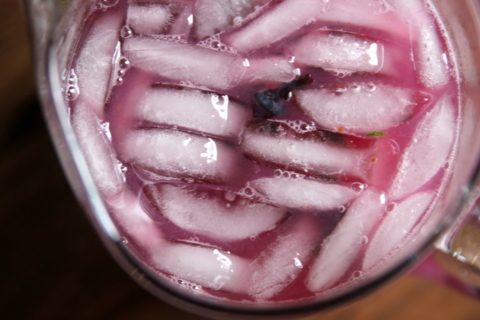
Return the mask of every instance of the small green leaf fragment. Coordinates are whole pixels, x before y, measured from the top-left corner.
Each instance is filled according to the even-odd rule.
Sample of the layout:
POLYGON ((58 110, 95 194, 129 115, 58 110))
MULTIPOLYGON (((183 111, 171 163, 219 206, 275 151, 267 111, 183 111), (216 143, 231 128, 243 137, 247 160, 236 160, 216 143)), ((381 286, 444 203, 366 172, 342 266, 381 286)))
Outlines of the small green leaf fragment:
POLYGON ((383 136, 387 133, 385 132, 371 132, 366 135, 368 137, 378 137, 383 136))

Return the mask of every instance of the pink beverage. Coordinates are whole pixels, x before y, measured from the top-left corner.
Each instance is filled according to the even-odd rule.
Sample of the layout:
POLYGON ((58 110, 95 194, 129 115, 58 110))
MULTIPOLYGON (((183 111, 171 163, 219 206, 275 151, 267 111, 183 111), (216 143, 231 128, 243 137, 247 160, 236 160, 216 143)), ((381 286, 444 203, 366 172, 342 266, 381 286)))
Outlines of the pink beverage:
POLYGON ((73 56, 65 93, 70 102, 72 123, 96 184, 129 250, 159 278, 196 297, 253 303, 293 301, 325 295, 362 283, 398 257, 426 222, 449 174, 448 167, 453 160, 458 128, 459 105, 456 69, 444 30, 429 1, 271 0, 230 1, 208 0, 99 1, 87 19, 73 56))

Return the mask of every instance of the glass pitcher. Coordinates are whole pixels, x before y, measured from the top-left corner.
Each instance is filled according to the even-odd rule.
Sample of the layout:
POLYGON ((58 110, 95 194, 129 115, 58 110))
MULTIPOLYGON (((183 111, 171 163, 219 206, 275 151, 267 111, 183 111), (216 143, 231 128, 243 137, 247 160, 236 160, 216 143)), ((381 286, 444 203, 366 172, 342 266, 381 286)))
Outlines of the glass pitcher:
MULTIPOLYGON (((335 306, 370 292, 409 269, 435 248, 447 253, 453 258, 447 263, 451 269, 455 260, 462 265, 453 271, 467 283, 477 287, 478 280, 474 277, 478 264, 478 217, 477 202, 479 191, 477 179, 480 148, 475 129, 479 115, 477 104, 479 36, 478 5, 477 1, 426 1, 428 9, 437 14, 444 34, 448 39, 449 58, 458 77, 459 131, 454 156, 442 166, 449 172, 441 186, 441 192, 430 205, 428 217, 419 218, 418 226, 408 231, 408 242, 394 248, 396 253, 370 272, 354 271, 348 281, 304 298, 288 298, 268 300, 257 294, 257 299, 249 299, 240 294, 234 298, 214 295, 214 291, 223 291, 224 282, 203 285, 183 274, 176 276, 175 271, 162 269, 162 263, 175 260, 181 252, 201 257, 208 251, 223 270, 232 271, 229 266, 245 259, 230 255, 228 250, 203 243, 195 238, 166 243, 153 222, 144 223, 152 217, 133 194, 125 191, 128 173, 137 169, 112 161, 113 168, 100 167, 96 169, 84 140, 75 113, 78 107, 71 108, 84 89, 78 87, 77 74, 72 66, 78 45, 84 35, 82 29, 97 15, 126 6, 128 2, 120 0, 83 1, 25 0, 32 30, 38 86, 45 116, 65 171, 76 194, 101 239, 119 264, 143 287, 159 298, 187 311, 209 317, 222 319, 298 317, 335 306), (99 181, 99 172, 115 171, 120 178, 120 189, 110 193, 99 181), (152 262, 153 248, 169 247, 158 254, 159 264, 152 262), (142 253, 139 247, 148 242, 148 254, 142 253), (135 226, 137 231, 130 232, 124 221, 135 226), (133 217, 122 221, 119 216, 133 217), (472 271, 465 277, 465 268, 472 271)), ((313 83, 309 76, 295 74, 295 78, 277 81, 279 85, 275 90, 258 91, 253 115, 262 121, 281 114, 291 94, 298 87, 305 87, 313 83), (268 104, 279 99, 287 101, 281 104, 268 104)), ((143 56, 135 60, 135 54, 130 53, 130 60, 124 58, 121 46, 135 38, 134 18, 129 22, 121 21, 116 42, 122 44, 112 48, 112 79, 117 82, 110 90, 120 87, 125 73, 141 64, 143 56)), ((229 90, 201 78, 202 84, 190 92, 195 97, 215 99, 222 115, 221 105, 229 96, 214 93, 229 90)), ((90 121, 96 125, 92 132, 101 132, 102 138, 94 140, 93 144, 105 144, 107 150, 112 150, 108 122, 101 119, 90 121)), ((382 47, 376 42, 363 41, 371 58, 382 58, 388 47, 382 47)), ((327 14, 334 6, 334 0, 328 1, 305 1, 327 14)), ((261 184, 248 185, 240 191, 246 197, 266 187, 263 179, 261 184)), ((291 179, 303 179, 297 171, 277 170, 273 173, 279 176, 275 183, 281 183, 282 175, 288 174, 291 179)), ((208 138, 202 157, 213 162, 212 139, 208 138)), ((250 41, 235 40, 239 50, 256 50, 250 41)), ((303 233, 317 222, 308 221, 293 226, 303 233)), ((362 139, 370 141, 386 133, 380 130, 367 133, 362 139)), ((189 271, 197 262, 175 262, 174 266, 189 271)), ((383 212, 393 212, 400 203, 384 203, 383 212)), ((254 13, 253 17, 265 15, 269 4, 265 0, 258 12, 254 13)), ((358 131, 340 127, 336 133, 356 136, 358 131)), ((162 179, 148 170, 144 171, 140 167, 141 175, 147 175, 146 180, 162 179)), ((216 37, 208 43, 214 51, 224 45, 216 37)), ((365 184, 356 184, 357 192, 365 193, 373 189, 365 184)), ((335 77, 343 78, 351 75, 336 71, 322 66, 335 77)), ((328 235, 322 243, 317 239, 316 252, 307 255, 319 255, 318 249, 328 244, 328 235)), ((189 194, 180 191, 175 194, 185 202, 191 201, 189 194)), ((346 42, 359 35, 347 31, 341 40, 346 42)), ((176 48, 179 38, 165 38, 160 38, 176 48)), ((290 219, 279 213, 275 226, 290 219)), ((188 25, 194 23, 195 16, 191 14, 184 17, 188 25)), ((295 268, 303 269, 302 259, 292 261, 295 268)), ((142 1, 161 8, 162 1, 142 1)), ((353 209, 353 204, 349 201, 340 213, 353 209)), ((238 53, 226 48, 224 56, 230 57, 238 53)), ((248 282, 247 272, 235 285, 240 286, 243 281, 248 282)), ((137 20, 148 19, 148 13, 137 15, 137 20)), ((239 192, 226 193, 225 197, 239 197, 239 192)), ((173 87, 177 90, 178 83, 162 89, 165 93, 173 87)), ((374 239, 361 238, 363 247, 374 239)), ((300 124, 309 126, 307 132, 316 131, 313 124, 300 124)), ((316 24, 308 19, 300 27, 316 24)), ((98 119, 94 113, 81 119, 98 119)), ((177 19, 185 11, 175 9, 177 19)), ((260 276, 267 278, 269 271, 268 267, 260 276)), ((178 1, 186 7, 193 1, 178 1)), ((165 77, 175 79, 177 71, 165 77)), ((138 12, 147 6, 140 2, 138 12)), ((243 68, 251 61, 242 60, 243 68)), ((371 70, 360 70, 360 74, 372 72, 371 70)), ((238 61, 225 58, 225 63, 238 61)), ((345 19, 347 12, 336 19, 345 19)), ((253 286, 263 281, 257 278, 253 286)), ((192 85, 181 83, 190 90, 192 85)), ((248 265, 256 263, 249 261, 241 265, 248 265)), ((239 18, 233 25, 242 24, 239 18)), ((282 31, 282 23, 275 27, 282 31)), ((151 77, 140 73, 139 77, 151 77)), ((205 52, 203 46, 198 54, 205 52)), ((288 5, 294 1, 283 1, 288 5)), ((251 240, 256 241, 256 233, 251 240)))

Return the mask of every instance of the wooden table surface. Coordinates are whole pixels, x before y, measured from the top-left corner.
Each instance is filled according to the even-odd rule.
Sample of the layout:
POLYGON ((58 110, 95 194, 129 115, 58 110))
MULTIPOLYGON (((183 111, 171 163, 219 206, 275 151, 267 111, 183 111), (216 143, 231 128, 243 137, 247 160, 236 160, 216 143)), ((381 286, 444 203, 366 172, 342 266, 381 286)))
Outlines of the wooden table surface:
MULTIPOLYGON (((35 93, 25 25, 18 2, 14 0, 2 0, 0 11, 0 243, 0 319, 202 319, 171 307, 157 300, 134 283, 116 264, 103 247, 78 205, 62 173, 45 128, 35 93)), ((454 320, 480 320, 480 302, 437 284, 412 276, 406 276, 374 294, 351 304, 306 319, 404 320, 419 319, 454 320)))

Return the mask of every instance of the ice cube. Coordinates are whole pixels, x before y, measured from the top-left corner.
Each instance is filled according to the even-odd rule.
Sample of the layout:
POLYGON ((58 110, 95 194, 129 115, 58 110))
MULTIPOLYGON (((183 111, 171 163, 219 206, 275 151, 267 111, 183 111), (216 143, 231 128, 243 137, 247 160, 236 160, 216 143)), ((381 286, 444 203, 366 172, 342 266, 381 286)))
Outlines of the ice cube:
POLYGON ((245 273, 244 280, 248 281, 248 293, 258 300, 266 300, 271 298, 280 292, 296 278, 312 257, 312 255, 321 238, 322 233, 316 225, 313 219, 305 218, 296 222, 290 230, 286 230, 256 259, 253 262, 245 273))
POLYGON ((158 269, 166 273, 185 280, 193 282, 202 286, 216 290, 223 290, 240 293, 242 287, 243 274, 250 261, 225 251, 212 247, 206 247, 190 245, 182 243, 168 243, 153 255, 153 262, 158 269))
POLYGON ((343 70, 354 72, 366 72, 375 73, 381 70, 384 65, 384 47, 382 43, 370 40, 361 36, 349 33, 326 31, 323 30, 310 33, 302 38, 290 48, 290 54, 294 56, 297 63, 318 67, 326 69, 343 70))
POLYGON ((130 4, 127 13, 127 24, 134 33, 139 34, 165 34, 170 21, 172 18, 170 11, 167 6, 159 4, 140 5, 134 4, 130 4))
POLYGON ((298 90, 294 91, 293 96, 303 111, 323 127, 334 132, 343 132, 355 134, 362 136, 372 132, 381 132, 398 125, 402 123, 411 117, 415 106, 413 99, 413 91, 384 85, 377 85, 373 83, 367 83, 365 84, 351 84, 341 92, 325 89, 314 89, 298 90))
POLYGON ((387 212, 386 216, 381 223, 368 245, 363 262, 363 270, 367 270, 375 266, 379 262, 388 258, 388 256, 400 249, 407 236, 413 232, 415 226, 432 202, 435 195, 433 192, 421 192, 413 195, 398 203, 392 211, 387 212))
POLYGON ((226 37, 224 41, 232 47, 240 52, 244 53, 265 47, 282 39, 288 36, 309 22, 319 13, 325 11, 328 4, 329 0, 286 0, 274 6, 275 1, 271 1, 271 7, 244 27, 226 37))
POLYGON ((312 140, 285 137, 253 128, 248 128, 244 133, 241 148, 242 152, 248 157, 267 164, 272 164, 311 175, 320 175, 333 176, 348 175, 364 179, 371 164, 370 150, 356 150, 329 143, 312 140))
POLYGON ((332 233, 327 237, 322 246, 320 253, 315 260, 306 279, 306 284, 309 290, 313 292, 318 292, 335 284, 345 273, 350 267, 368 241, 368 238, 384 212, 385 202, 381 192, 373 187, 369 187, 353 202, 341 220, 337 225, 332 233))
POLYGON ((443 49, 435 21, 424 12, 413 14, 413 21, 410 31, 417 34, 411 36, 418 39, 418 50, 413 50, 414 54, 414 62, 421 82, 428 87, 443 85, 447 84, 449 80, 448 61, 448 56, 446 50, 443 49))
POLYGON ((79 95, 79 99, 90 106, 97 116, 103 118, 105 101, 112 71, 113 62, 113 58, 119 39, 119 31, 124 20, 124 16, 109 8, 109 12, 102 15, 92 23, 90 28, 86 35, 86 39, 80 51, 74 68, 78 79, 79 95))
POLYGON ((198 0, 195 4, 194 15, 195 17, 194 28, 197 39, 201 39, 215 34, 225 30, 241 21, 251 14, 255 12, 257 7, 269 2, 269 0, 252 0, 248 1, 244 0, 198 0))
POLYGON ((72 117, 72 125, 93 179, 100 192, 105 196, 111 196, 121 191, 123 184, 122 176, 120 171, 119 164, 114 151, 106 134, 108 123, 100 124, 101 120, 96 115, 89 105, 82 102, 77 104, 73 110, 72 117))
POLYGON ((456 118, 454 112, 455 107, 451 96, 447 94, 439 100, 431 111, 427 113, 425 117, 418 126, 408 146, 402 155, 392 184, 389 190, 389 197, 395 200, 400 199, 420 188, 432 178, 442 167, 448 160, 456 135, 456 118))
POLYGON ((146 91, 140 101, 135 101, 136 106, 132 106, 133 116, 139 119, 161 124, 176 125, 214 135, 237 138, 243 128, 245 123, 251 116, 251 111, 238 103, 230 99, 228 95, 222 95, 198 90, 180 89, 176 89, 165 87, 155 87, 146 91))
POLYGON ((447 50, 444 50, 441 43, 442 38, 435 21, 430 15, 431 10, 424 1, 414 0, 407 0, 403 1, 395 1, 390 3, 397 14, 407 21, 409 29, 410 42, 412 47, 413 59, 417 73, 422 84, 428 87, 443 85, 447 84, 449 80, 448 59, 447 50))
POLYGON ((194 45, 163 40, 135 37, 126 38, 123 44, 124 53, 129 59, 132 65, 147 71, 159 74, 170 79, 181 81, 189 81, 193 84, 210 88, 223 90, 231 88, 237 84, 245 71, 245 67, 243 63, 243 58, 235 54, 212 50, 194 45))
POLYGON ((226 241, 234 241, 244 239, 258 234, 274 227, 286 214, 286 210, 264 204, 251 202, 245 199, 237 199, 235 202, 227 201, 224 196, 224 192, 218 192, 212 196, 206 197, 201 197, 201 190, 194 192, 181 188, 168 185, 158 185, 148 190, 149 197, 161 211, 161 213, 180 228, 215 239, 226 241))
POLYGON ((214 182, 224 182, 235 177, 241 167, 241 157, 234 148, 224 143, 208 138, 173 130, 148 129, 131 131, 124 136, 122 141, 118 142, 117 148, 120 158, 125 162, 163 175, 194 178, 214 182))
POLYGON ((251 181, 251 186, 268 200, 275 204, 291 208, 316 211, 325 211, 337 208, 349 202, 355 197, 355 193, 352 188, 333 183, 323 182, 305 179, 279 178, 262 178, 251 181))
POLYGON ((248 67, 242 80, 245 83, 253 83, 257 82, 266 83, 280 83, 292 81, 300 72, 298 69, 294 68, 292 64, 285 57, 279 56, 270 56, 269 58, 249 59, 247 63, 248 67))
MULTIPOLYGON (((317 15, 316 19, 320 21, 334 23, 335 25, 342 24, 349 26, 358 30, 360 29, 368 33, 368 29, 373 29, 373 31, 381 30, 402 38, 408 39, 408 16, 399 15, 394 6, 400 1, 393 2, 382 0, 356 1, 358 0, 336 0, 331 2, 326 12, 317 15)), ((348 30, 348 27, 342 26, 342 30, 348 30)))

